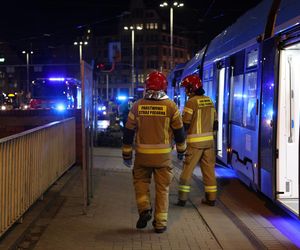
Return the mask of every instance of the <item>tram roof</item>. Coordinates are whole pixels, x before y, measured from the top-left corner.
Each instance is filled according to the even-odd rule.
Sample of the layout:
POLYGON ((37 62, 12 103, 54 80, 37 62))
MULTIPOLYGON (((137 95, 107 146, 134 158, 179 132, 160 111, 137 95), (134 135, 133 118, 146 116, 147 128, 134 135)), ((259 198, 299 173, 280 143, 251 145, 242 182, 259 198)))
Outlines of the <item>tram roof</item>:
POLYGON ((281 1, 277 15, 275 26, 275 32, 273 33, 277 34, 284 30, 285 30, 299 24, 300 20, 300 1, 298 0, 281 0, 281 1))
POLYGON ((223 31, 210 42, 207 52, 205 56, 205 61, 209 62, 217 60, 222 58, 228 55, 236 52, 251 45, 256 43, 256 38, 260 35, 264 33, 265 28, 267 21, 268 15, 272 4, 272 0, 264 0, 259 4, 255 7, 251 9, 239 18, 238 18, 236 22, 223 31))
POLYGON ((189 61, 187 63, 182 73, 181 80, 185 77, 192 74, 196 73, 199 69, 198 68, 202 61, 206 46, 203 48, 195 54, 195 56, 189 61))

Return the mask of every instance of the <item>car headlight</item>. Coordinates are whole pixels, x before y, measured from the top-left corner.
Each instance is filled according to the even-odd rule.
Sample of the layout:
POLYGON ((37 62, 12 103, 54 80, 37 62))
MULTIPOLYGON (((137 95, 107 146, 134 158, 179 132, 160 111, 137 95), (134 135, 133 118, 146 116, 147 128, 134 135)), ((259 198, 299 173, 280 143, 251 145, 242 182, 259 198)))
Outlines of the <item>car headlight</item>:
POLYGON ((6 110, 6 106, 2 105, 1 108, 1 110, 6 110))

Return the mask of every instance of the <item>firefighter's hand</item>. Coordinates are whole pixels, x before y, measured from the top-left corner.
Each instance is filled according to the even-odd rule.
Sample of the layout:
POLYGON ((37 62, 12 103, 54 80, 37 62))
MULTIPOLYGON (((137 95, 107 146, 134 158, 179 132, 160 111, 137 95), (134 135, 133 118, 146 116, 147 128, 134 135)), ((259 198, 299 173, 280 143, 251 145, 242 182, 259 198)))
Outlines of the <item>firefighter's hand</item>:
POLYGON ((126 167, 131 168, 132 166, 132 159, 123 159, 123 163, 126 167))
POLYGON ((177 159, 181 161, 182 161, 184 157, 184 153, 177 153, 177 159))

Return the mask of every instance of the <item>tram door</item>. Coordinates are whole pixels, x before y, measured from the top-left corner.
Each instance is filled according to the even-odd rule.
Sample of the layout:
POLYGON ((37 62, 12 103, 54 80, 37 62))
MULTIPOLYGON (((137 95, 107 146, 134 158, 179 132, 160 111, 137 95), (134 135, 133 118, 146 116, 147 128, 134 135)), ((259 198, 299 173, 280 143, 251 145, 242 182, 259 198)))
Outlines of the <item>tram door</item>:
POLYGON ((277 168, 277 199, 285 206, 299 216, 299 132, 300 126, 299 122, 300 116, 300 72, 299 68, 300 62, 300 42, 298 43, 287 47, 280 51, 280 66, 279 70, 280 74, 279 79, 278 111, 277 146, 278 151, 277 168))

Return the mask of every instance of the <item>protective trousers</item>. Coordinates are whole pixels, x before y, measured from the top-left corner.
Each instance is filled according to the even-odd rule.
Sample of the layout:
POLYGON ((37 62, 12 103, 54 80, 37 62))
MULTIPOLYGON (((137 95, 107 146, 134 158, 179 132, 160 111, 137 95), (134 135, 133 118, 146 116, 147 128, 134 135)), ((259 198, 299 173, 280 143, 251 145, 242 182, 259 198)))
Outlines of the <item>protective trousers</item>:
POLYGON ((133 171, 133 182, 135 190, 136 197, 136 201, 139 215, 142 211, 152 209, 151 205, 150 188, 151 179, 153 174, 155 185, 155 206, 154 219, 156 222, 156 228, 167 226, 168 211, 169 203, 169 186, 172 180, 173 175, 172 170, 169 164, 162 166, 152 167, 146 166, 142 164, 143 160, 136 156, 133 171))
POLYGON ((180 177, 179 189, 178 198, 181 200, 186 201, 191 188, 190 183, 191 177, 193 173, 195 166, 199 163, 201 169, 205 191, 206 199, 212 201, 216 200, 217 186, 215 174, 215 152, 213 148, 195 148, 188 145, 182 173, 180 177))

